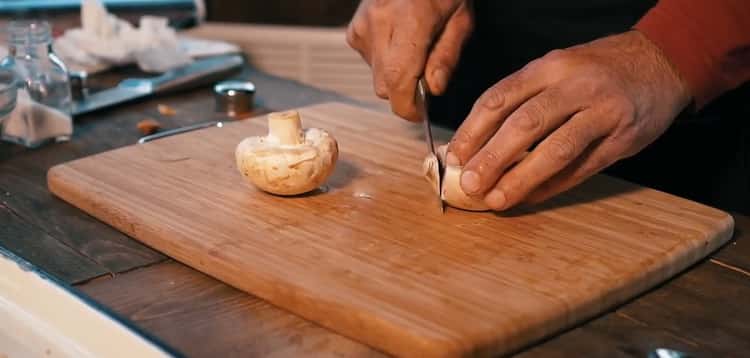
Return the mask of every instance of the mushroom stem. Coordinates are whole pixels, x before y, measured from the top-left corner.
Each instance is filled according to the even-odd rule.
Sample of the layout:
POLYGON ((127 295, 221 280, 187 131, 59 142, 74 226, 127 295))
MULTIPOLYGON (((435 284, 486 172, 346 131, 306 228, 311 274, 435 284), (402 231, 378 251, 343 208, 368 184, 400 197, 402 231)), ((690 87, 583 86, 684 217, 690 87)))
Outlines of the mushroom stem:
POLYGON ((282 145, 298 145, 303 143, 303 133, 300 116, 298 112, 293 110, 288 111, 272 113, 268 115, 269 132, 269 136, 277 138, 282 145))

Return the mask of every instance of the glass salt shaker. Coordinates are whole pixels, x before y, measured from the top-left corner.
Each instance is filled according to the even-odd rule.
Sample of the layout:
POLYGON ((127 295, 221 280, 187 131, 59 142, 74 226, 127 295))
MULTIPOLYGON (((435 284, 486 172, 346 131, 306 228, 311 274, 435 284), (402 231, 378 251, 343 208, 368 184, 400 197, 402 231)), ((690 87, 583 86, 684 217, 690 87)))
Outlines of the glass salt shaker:
POLYGON ((11 83, 3 94, 16 98, 0 102, 0 106, 4 104, 6 108, 0 108, 0 139, 29 147, 36 147, 51 141, 57 142, 69 140, 73 133, 73 123, 71 114, 72 100, 67 68, 52 50, 52 40, 50 24, 42 21, 12 21, 8 27, 8 56, 0 62, 0 71, 13 74, 13 81, 6 80, 1 86, 11 83))

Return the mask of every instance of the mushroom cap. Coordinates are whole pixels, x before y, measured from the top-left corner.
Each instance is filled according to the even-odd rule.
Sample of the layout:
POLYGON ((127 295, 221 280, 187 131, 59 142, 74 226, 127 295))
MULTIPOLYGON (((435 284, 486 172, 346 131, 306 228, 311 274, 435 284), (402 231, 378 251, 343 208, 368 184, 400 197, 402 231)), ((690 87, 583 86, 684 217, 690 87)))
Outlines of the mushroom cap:
POLYGON ((302 194, 319 188, 333 172, 338 156, 338 145, 335 139, 324 130, 316 128, 310 128, 303 131, 303 143, 296 145, 282 145, 277 137, 271 136, 248 137, 241 141, 236 148, 235 155, 238 169, 247 180, 260 189, 273 194, 286 196, 302 194))

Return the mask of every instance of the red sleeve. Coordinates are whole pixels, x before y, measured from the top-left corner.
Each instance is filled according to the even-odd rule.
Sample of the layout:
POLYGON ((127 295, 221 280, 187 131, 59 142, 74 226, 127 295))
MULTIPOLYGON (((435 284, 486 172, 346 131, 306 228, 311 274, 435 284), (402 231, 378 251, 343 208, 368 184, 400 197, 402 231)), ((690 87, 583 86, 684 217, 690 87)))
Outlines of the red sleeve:
POLYGON ((634 27, 658 46, 683 77, 692 93, 696 109, 700 109, 718 96, 739 86, 750 79, 750 0, 659 0, 656 6, 651 9, 634 27))

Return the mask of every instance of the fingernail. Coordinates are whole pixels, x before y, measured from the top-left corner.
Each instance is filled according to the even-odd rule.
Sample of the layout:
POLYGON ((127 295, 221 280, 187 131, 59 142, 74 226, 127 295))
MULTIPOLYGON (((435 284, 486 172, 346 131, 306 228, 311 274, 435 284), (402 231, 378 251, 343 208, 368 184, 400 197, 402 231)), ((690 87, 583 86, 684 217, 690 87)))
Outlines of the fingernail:
POLYGON ((460 182, 462 189, 468 194, 472 194, 477 192, 480 188, 480 180, 479 176, 476 172, 472 171, 467 171, 462 174, 460 182))
POLYGON ((489 206, 496 210, 502 210, 505 208, 507 200, 503 191, 498 189, 494 189, 486 196, 485 201, 489 206))
POLYGON ((446 156, 446 164, 452 166, 459 166, 460 164, 459 158, 454 154, 452 152, 448 152, 446 156))
POLYGON ((434 84, 435 88, 433 90, 438 94, 444 91, 447 85, 448 80, 448 76, 447 71, 441 67, 439 67, 433 71, 433 76, 434 84))

